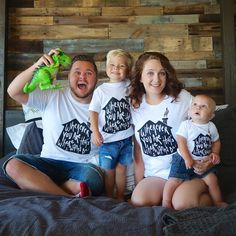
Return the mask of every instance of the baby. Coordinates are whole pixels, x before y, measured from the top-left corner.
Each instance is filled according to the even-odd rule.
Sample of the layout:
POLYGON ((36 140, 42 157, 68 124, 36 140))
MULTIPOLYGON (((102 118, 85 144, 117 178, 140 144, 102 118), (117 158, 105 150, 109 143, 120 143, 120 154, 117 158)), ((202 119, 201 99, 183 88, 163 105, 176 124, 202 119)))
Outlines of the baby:
POLYGON ((178 148, 177 153, 173 155, 172 164, 168 180, 165 185, 163 193, 163 200, 162 205, 165 207, 171 208, 172 206, 171 202, 174 191, 184 180, 188 180, 196 177, 202 179, 207 185, 214 204, 222 207, 227 205, 222 199, 221 192, 218 183, 217 177, 215 173, 216 167, 211 168, 201 175, 195 173, 193 168, 195 160, 201 160, 207 157, 207 156, 211 158, 214 165, 220 163, 220 141, 217 129, 213 122, 210 121, 214 116, 215 109, 216 105, 213 99, 205 95, 197 95, 193 100, 190 110, 190 119, 182 122, 177 132, 177 138, 178 148))

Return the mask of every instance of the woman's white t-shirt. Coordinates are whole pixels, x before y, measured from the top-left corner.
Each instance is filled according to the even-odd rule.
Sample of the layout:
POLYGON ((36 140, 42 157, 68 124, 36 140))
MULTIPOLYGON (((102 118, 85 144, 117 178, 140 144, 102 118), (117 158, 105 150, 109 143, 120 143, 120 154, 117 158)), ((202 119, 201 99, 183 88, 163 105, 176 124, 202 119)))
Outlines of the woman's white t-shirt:
POLYGON ((135 129, 135 137, 138 142, 140 146, 144 163, 144 177, 155 176, 167 179, 169 174, 171 164, 172 156, 177 150, 176 133, 182 121, 187 119, 188 115, 188 111, 192 101, 192 97, 190 93, 185 90, 182 90, 179 95, 177 99, 173 102, 173 97, 167 96, 164 99, 160 104, 156 105, 151 105, 147 103, 144 95, 141 103, 139 108, 135 109, 131 109, 132 119, 135 129))

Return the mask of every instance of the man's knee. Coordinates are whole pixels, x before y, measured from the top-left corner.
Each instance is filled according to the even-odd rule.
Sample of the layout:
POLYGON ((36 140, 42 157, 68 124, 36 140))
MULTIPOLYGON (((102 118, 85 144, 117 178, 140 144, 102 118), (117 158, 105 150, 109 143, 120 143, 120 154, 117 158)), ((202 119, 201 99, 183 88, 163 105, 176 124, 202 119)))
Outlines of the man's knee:
POLYGON ((5 165, 5 173, 9 176, 14 179, 16 177, 17 179, 17 176, 20 171, 20 166, 22 165, 21 161, 20 161, 16 159, 13 158, 9 160, 5 165))

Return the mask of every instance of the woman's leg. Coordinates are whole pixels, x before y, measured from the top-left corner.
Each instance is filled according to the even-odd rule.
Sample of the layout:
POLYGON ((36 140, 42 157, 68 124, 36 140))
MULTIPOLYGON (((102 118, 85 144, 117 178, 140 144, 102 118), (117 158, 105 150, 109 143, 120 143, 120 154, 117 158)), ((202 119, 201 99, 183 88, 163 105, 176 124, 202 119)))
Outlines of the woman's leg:
POLYGON ((208 192, 208 189, 205 183, 200 179, 195 178, 189 181, 185 181, 178 187, 174 193, 172 200, 172 202, 174 209, 179 210, 200 206, 211 206, 212 204, 212 200, 208 192))
POLYGON ((166 180, 161 178, 155 177, 149 177, 142 179, 137 185, 134 190, 131 197, 131 203, 136 206, 148 206, 161 205, 164 186, 166 182, 166 180))

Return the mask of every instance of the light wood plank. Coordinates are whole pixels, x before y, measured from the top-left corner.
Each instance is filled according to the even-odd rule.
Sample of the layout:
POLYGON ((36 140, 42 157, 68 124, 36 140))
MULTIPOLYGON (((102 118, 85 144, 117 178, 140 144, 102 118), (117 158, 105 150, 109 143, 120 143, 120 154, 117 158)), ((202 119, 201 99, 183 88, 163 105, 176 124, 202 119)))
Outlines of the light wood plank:
POLYGON ((143 6, 145 7, 103 7, 102 10, 102 16, 126 16, 151 15, 163 15, 163 7, 147 7, 143 6))
POLYGON ((181 14, 204 14, 205 6, 205 4, 195 4, 187 5, 183 4, 185 5, 179 5, 181 6, 176 5, 164 6, 163 13, 164 15, 181 14))
POLYGON ((212 51, 213 49, 212 37, 199 37, 181 38, 177 37, 173 38, 169 37, 159 37, 157 41, 157 39, 153 37, 150 37, 145 39, 145 49, 146 51, 155 50, 163 52, 176 52, 182 51, 186 52, 201 51, 212 51))
POLYGON ((44 0, 37 0, 33 1, 35 2, 34 6, 37 7, 83 7, 81 6, 88 7, 92 7, 103 6, 105 3, 105 1, 101 0, 82 0, 78 1, 70 0, 52 0, 48 1, 44 0))
POLYGON ((9 19, 9 23, 12 25, 53 25, 53 17, 49 16, 41 16, 37 17, 33 16, 24 16, 20 17, 12 16, 9 19))
MULTIPOLYGON (((190 25, 190 23, 198 23, 199 21, 199 15, 195 14, 196 15, 177 15, 159 16, 138 16, 132 17, 130 23, 133 23, 138 25, 147 24, 164 24, 168 23, 175 24, 185 24, 187 21, 190 25)), ((163 27, 165 27, 164 25, 163 27)))
POLYGON ((188 31, 187 26, 186 24, 165 24, 163 28, 163 25, 146 25, 126 24, 127 25, 121 24, 110 24, 109 33, 109 38, 136 38, 155 37, 168 36, 183 37, 188 35, 188 31))
POLYGON ((65 39, 72 38, 70 39, 81 38, 108 38, 108 27, 106 26, 97 26, 97 27, 73 25, 54 25, 49 27, 45 26, 37 26, 19 25, 15 28, 14 25, 11 28, 12 35, 11 36, 14 40, 14 38, 21 39, 30 39, 28 40, 36 39, 40 40, 41 39, 65 39))
POLYGON ((171 63, 175 69, 206 69, 207 67, 207 65, 206 60, 198 60, 194 61, 171 61, 171 63))
POLYGON ((99 7, 95 8, 87 7, 56 7, 54 8, 10 8, 9 10, 9 14, 12 16, 97 16, 101 15, 101 8, 99 7))

